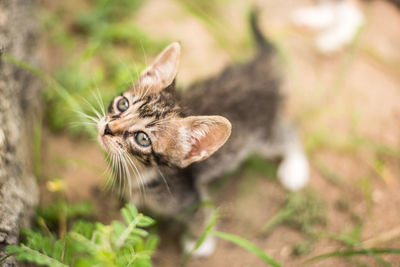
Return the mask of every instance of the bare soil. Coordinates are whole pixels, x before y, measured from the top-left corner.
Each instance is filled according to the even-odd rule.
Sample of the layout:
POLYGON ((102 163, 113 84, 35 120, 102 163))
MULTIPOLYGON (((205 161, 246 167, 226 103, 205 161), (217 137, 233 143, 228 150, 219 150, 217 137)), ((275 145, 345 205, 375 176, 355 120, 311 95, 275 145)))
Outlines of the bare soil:
MULTIPOLYGON (((370 145, 357 145, 353 135, 364 137, 371 143, 400 151, 400 12, 384 1, 378 1, 362 6, 368 20, 354 46, 329 56, 319 55, 312 46, 313 35, 305 30, 292 28, 289 22, 290 12, 304 3, 292 0, 260 2, 262 12, 262 26, 266 33, 279 42, 287 56, 288 62, 282 66, 287 75, 285 86, 288 92, 287 115, 296 121, 310 157, 311 177, 308 187, 317 193, 326 204, 327 222, 323 231, 337 234, 351 229, 361 221, 363 226, 361 240, 374 247, 400 247, 400 234, 389 234, 387 240, 371 240, 400 227, 400 164, 399 155, 380 154, 381 167, 377 167, 377 150, 370 145), (338 184, 332 183, 320 169, 320 163, 337 173, 338 184), (347 204, 345 209, 338 208, 339 201, 347 204)), ((218 208, 223 215, 218 225, 219 230, 238 235, 251 241, 285 266, 299 266, 305 259, 341 248, 341 243, 324 238, 316 240, 310 253, 299 256, 292 255, 293 246, 310 237, 286 225, 278 226, 267 236, 260 235, 260 230, 267 221, 282 208, 287 193, 275 178, 260 174, 250 177, 240 171, 225 182, 214 198, 218 208)), ((46 132, 44 142, 44 175, 49 179, 60 177, 65 181, 67 199, 73 202, 94 199, 97 203, 96 217, 105 222, 117 217, 121 201, 116 195, 105 191, 102 175, 107 167, 102 153, 95 141, 73 138, 46 132)), ((181 41, 183 53, 179 82, 184 85, 199 78, 214 74, 231 61, 229 54, 220 47, 201 21, 189 15, 173 1, 149 0, 136 18, 145 30, 161 38, 181 41)), ((266 266, 259 258, 236 245, 220 240, 214 255, 205 259, 192 259, 188 266, 230 266, 266 266)), ((160 229, 162 239, 153 264, 158 267, 179 266, 181 258, 177 225, 168 223, 160 229)), ((340 258, 334 258, 315 263, 310 266, 355 266, 356 262, 340 258)), ((243 5, 236 0, 226 4, 228 12, 240 14, 243 5)), ((400 256, 382 256, 395 266, 400 266, 400 256)), ((373 266, 378 265, 371 257, 360 257, 361 261, 373 266)), ((46 202, 46 187, 42 186, 42 201, 46 202)), ((246 21, 236 22, 244 28, 246 21)))

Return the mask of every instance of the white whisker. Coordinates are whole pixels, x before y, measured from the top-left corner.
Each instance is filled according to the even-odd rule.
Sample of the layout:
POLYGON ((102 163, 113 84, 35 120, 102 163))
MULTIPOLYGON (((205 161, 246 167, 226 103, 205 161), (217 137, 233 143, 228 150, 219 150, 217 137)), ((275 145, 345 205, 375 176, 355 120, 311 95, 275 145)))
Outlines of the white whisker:
POLYGON ((79 115, 80 115, 85 118, 90 120, 96 123, 99 121, 98 119, 85 113, 81 111, 76 110, 75 112, 79 115))
POLYGON ((144 48, 143 44, 141 40, 139 40, 140 42, 141 47, 142 51, 145 61, 146 66, 148 66, 147 56, 145 51, 144 48))
POLYGON ((79 127, 83 125, 85 126, 89 126, 91 127, 97 125, 97 123, 90 121, 75 121, 77 122, 72 122, 69 124, 73 127, 79 127))
POLYGON ((95 114, 98 118, 100 120, 102 117, 100 114, 87 99, 83 98, 82 98, 90 108, 95 114))
POLYGON ((166 186, 168 192, 171 197, 172 195, 172 194, 170 190, 170 188, 164 175, 159 167, 157 165, 157 169, 162 178, 163 181, 166 186))
POLYGON ((141 174, 140 172, 127 152, 124 152, 126 156, 126 158, 130 164, 133 168, 133 172, 134 170, 136 174, 135 176, 138 178, 139 182, 138 181, 139 188, 142 187, 144 196, 145 196, 146 192, 145 184, 144 183, 144 179, 141 174))
POLYGON ((104 118, 105 114, 106 116, 104 105, 104 103, 102 99, 98 85, 96 81, 92 78, 92 82, 93 82, 96 88, 96 91, 93 91, 92 93, 100 107, 100 109, 104 118))
POLYGON ((104 118, 105 114, 104 106, 102 104, 101 98, 98 87, 97 90, 97 92, 93 91, 92 93, 94 97, 96 100, 96 101, 100 108, 101 114, 104 118))

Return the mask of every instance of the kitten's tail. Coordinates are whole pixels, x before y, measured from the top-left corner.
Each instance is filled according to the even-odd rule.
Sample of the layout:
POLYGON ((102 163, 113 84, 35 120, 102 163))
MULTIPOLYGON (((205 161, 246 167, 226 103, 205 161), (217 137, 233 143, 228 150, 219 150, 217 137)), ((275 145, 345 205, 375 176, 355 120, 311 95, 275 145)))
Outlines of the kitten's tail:
POLYGON ((274 50, 274 47, 272 43, 264 36, 259 27, 259 11, 254 8, 253 8, 250 14, 250 27, 258 47, 262 50, 265 51, 265 50, 269 52, 274 50))

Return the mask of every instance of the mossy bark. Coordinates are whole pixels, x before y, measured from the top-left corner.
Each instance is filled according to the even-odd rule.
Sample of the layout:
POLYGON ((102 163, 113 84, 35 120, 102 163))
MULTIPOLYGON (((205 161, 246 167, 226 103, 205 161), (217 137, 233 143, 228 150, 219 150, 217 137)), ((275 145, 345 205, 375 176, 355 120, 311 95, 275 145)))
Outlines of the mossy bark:
MULTIPOLYGON (((6 255, 5 247, 10 244, 17 244, 20 228, 29 226, 30 219, 33 214, 34 208, 38 200, 38 188, 32 170, 32 160, 33 128, 36 115, 40 114, 39 110, 40 90, 40 81, 31 73, 10 63, 6 58, 14 58, 32 65, 37 66, 37 35, 38 29, 35 17, 35 8, 36 1, 30 0, 0 0, 0 7, 0 65, 0 257, 6 255)), ((17 266, 14 257, 8 257, 0 266, 17 266)))

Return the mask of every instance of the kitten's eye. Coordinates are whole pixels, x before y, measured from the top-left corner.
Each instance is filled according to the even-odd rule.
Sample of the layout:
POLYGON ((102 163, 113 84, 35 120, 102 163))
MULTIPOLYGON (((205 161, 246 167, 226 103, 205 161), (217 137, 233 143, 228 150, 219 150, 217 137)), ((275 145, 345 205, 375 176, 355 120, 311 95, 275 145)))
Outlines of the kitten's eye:
POLYGON ((141 132, 136 132, 134 136, 135 136, 135 139, 136 143, 140 145, 140 146, 147 147, 151 145, 151 141, 147 134, 143 132, 139 131, 141 132))
POLYGON ((117 107, 120 112, 122 112, 126 111, 129 107, 129 101, 124 97, 120 99, 117 103, 117 107))

